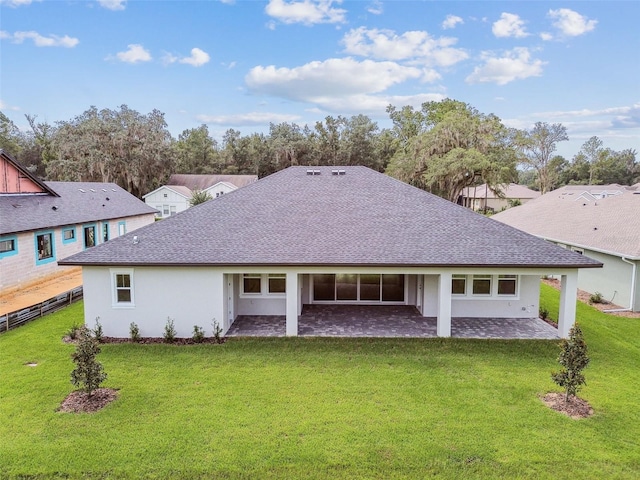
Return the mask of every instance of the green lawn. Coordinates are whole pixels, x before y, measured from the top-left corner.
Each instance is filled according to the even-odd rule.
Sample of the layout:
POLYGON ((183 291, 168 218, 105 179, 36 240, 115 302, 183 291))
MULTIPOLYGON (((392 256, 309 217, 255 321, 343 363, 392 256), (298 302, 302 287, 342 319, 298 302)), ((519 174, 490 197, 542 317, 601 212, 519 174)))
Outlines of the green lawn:
MULTIPOLYGON (((445 339, 233 339, 222 345, 169 346, 165 345, 105 345, 99 357, 109 375, 106 386, 120 388, 120 399, 96 414, 68 414, 55 412, 61 401, 73 388, 69 380, 73 347, 60 341, 65 330, 82 319, 81 303, 0 336, 0 478, 307 478, 559 478, 640 478, 640 319, 610 318, 581 303, 577 309, 592 359, 581 396, 591 402, 597 414, 579 422, 550 410, 538 398, 540 394, 557 389, 550 379, 550 371, 556 368, 557 341, 492 341, 445 339), (37 368, 24 365, 36 361, 37 368)), ((558 293, 543 284, 543 305, 557 313, 558 293)))

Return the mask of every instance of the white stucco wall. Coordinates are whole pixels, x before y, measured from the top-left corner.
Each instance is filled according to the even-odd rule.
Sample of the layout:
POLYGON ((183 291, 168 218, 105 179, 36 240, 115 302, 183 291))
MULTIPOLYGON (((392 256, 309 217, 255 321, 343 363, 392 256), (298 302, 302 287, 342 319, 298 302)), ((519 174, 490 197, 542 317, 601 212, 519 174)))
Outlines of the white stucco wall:
MULTIPOLYGON (((471 295, 464 297, 452 296, 452 317, 505 318, 527 318, 538 317, 539 311, 540 275, 535 275, 519 276, 518 295, 513 297, 509 296, 499 297, 495 296, 487 297, 475 297, 471 295)), ((438 275, 425 275, 425 286, 426 300, 423 315, 435 317, 437 313, 438 289, 438 275)))
POLYGON ((114 307, 112 299, 112 284, 111 269, 107 267, 83 267, 85 323, 92 328, 98 316, 106 336, 128 338, 130 323, 135 322, 138 326, 142 337, 162 337, 168 316, 174 321, 178 337, 192 337, 194 324, 204 328, 206 336, 212 336, 212 323, 215 318, 222 325, 225 316, 222 272, 206 268, 192 268, 180 267, 166 268, 138 267, 133 270, 134 307, 114 307))
POLYGON ((229 193, 237 189, 237 187, 223 182, 220 182, 204 190, 210 194, 213 199, 225 194, 229 193))
POLYGON ((5 256, 0 256, 0 291, 21 287, 52 276, 63 274, 78 268, 67 266, 58 266, 57 261, 84 250, 83 226, 95 225, 96 231, 96 244, 102 243, 102 225, 107 223, 109 227, 109 239, 119 237, 119 224, 124 221, 126 233, 154 222, 154 214, 146 214, 137 216, 111 219, 107 221, 91 222, 84 224, 69 225, 35 231, 3 236, 1 238, 15 237, 17 241, 17 253, 5 256), (36 260, 36 235, 48 232, 53 233, 53 251, 54 257, 48 261, 42 262, 36 260), (62 230, 75 229, 75 241, 63 241, 62 230))

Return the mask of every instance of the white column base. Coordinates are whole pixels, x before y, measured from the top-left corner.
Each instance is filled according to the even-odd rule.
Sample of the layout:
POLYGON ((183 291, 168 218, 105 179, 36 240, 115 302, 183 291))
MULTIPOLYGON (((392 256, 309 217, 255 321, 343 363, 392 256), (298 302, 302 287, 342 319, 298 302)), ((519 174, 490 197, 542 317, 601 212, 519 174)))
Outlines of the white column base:
POLYGON ((298 273, 286 273, 286 336, 298 336, 298 325, 299 299, 300 297, 298 283, 298 273))
POLYGON ((438 284, 438 304, 437 327, 437 337, 451 337, 451 286, 452 276, 450 272, 444 272, 439 275, 438 284))
POLYGON ((558 333, 561 338, 567 338, 569 334, 569 331, 575 323, 577 294, 577 285, 578 273, 577 270, 566 275, 561 275, 561 281, 560 304, 558 320, 558 333))

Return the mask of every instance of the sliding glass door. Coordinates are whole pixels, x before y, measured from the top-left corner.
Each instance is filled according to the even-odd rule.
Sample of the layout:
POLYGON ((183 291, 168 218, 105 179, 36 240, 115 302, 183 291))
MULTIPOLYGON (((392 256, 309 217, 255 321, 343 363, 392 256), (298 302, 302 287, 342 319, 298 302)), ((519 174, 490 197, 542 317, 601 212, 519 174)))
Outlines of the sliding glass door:
POLYGON ((405 274, 317 274, 312 276, 313 286, 313 301, 322 302, 365 303, 387 302, 402 303, 405 299, 404 287, 405 283, 405 274))

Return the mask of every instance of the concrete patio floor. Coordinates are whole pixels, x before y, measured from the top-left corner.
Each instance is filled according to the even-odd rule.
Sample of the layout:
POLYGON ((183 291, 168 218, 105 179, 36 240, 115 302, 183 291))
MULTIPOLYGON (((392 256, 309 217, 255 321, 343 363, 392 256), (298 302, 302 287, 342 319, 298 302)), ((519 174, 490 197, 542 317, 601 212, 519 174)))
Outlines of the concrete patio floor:
MULTIPOLYGON (((383 337, 426 338, 436 337, 436 317, 422 317, 418 310, 412 306, 380 305, 373 306, 355 305, 305 305, 298 322, 298 336, 344 337, 383 337)), ((501 318, 452 318, 452 337, 494 339, 559 339, 557 329, 538 318, 517 319, 501 318)), ((225 336, 232 337, 250 336, 257 337, 285 337, 285 316, 238 316, 225 336)))

